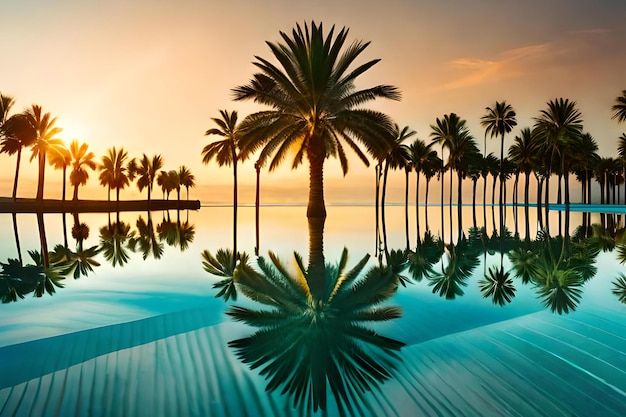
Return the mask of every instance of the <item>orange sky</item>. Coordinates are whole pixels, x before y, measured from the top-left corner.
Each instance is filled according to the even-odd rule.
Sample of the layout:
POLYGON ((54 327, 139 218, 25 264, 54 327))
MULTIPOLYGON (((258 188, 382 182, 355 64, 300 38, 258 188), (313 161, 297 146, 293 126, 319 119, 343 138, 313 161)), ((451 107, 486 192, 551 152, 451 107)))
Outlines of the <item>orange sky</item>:
MULTIPOLYGON (((279 40, 279 30, 289 31, 296 23, 313 20, 350 28, 350 38, 372 41, 363 58, 383 60, 361 77, 359 88, 381 83, 393 84, 403 92, 403 101, 375 103, 401 125, 410 125, 422 139, 428 139, 430 124, 446 113, 455 112, 465 119, 482 148, 483 132, 478 122, 486 107, 504 99, 516 108, 520 127, 529 126, 548 100, 562 96, 577 101, 585 121, 585 128, 600 143, 600 154, 614 156, 618 137, 626 128, 611 120, 610 106, 625 87, 626 55, 624 51, 626 3, 621 0, 481 1, 442 0, 330 1, 303 2, 282 0, 252 1, 164 1, 144 0, 99 2, 23 0, 14 3, 1 0, 0 31, 3 55, 0 67, 0 91, 16 98, 15 112, 35 102, 58 118, 58 126, 65 128, 62 138, 84 140, 99 157, 111 146, 124 146, 133 155, 162 153, 168 170, 185 163, 195 173, 199 186, 191 195, 206 201, 229 200, 231 180, 231 169, 202 166, 200 151, 212 139, 202 136, 221 109, 238 110, 241 117, 258 109, 254 104, 231 102, 230 88, 247 83, 254 71, 254 55, 271 58, 266 42, 279 40)), ((371 201, 374 174, 353 157, 350 174, 342 180, 338 161, 327 161, 327 199, 333 202, 371 201)), ((262 177, 264 196, 270 201, 307 201, 307 167, 294 172, 286 168, 262 177)), ((36 166, 25 158, 23 162, 19 196, 35 196, 36 166)), ((0 154, 0 195, 10 195, 15 158, 0 154)), ((242 201, 252 201, 255 175, 251 162, 241 166, 242 201)), ((60 173, 48 168, 46 198, 60 196, 60 173)), ((106 191, 95 187, 97 174, 91 175, 91 189, 80 190, 80 197, 106 198, 106 191)), ((395 173, 393 187, 402 185, 403 174, 395 173)), ((489 141, 488 151, 499 150, 499 141, 489 141)), ((123 198, 138 195, 134 192, 122 191, 123 198)))

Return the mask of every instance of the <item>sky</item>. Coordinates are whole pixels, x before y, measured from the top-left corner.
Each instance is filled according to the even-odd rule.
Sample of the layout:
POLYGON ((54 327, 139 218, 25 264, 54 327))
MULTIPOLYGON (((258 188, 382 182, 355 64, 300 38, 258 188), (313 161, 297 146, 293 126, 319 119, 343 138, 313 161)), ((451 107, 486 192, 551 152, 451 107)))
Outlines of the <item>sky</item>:
MULTIPOLYGON (((14 113, 37 103, 57 118, 61 139, 86 142, 99 159, 111 147, 125 147, 131 156, 162 154, 167 171, 186 164, 196 176, 197 186, 190 195, 205 202, 231 202, 232 169, 201 164, 201 149, 216 138, 203 136, 221 109, 238 111, 240 118, 263 108, 251 103, 233 102, 231 89, 248 83, 255 71, 254 57, 273 58, 265 41, 280 41, 279 31, 289 32, 297 23, 322 22, 325 29, 349 27, 349 40, 372 41, 361 57, 363 62, 380 57, 381 61, 357 80, 357 89, 390 83, 402 91, 402 101, 376 101, 370 107, 386 112, 397 124, 415 129, 419 138, 429 141, 430 125, 445 114, 454 112, 463 117, 482 148, 484 132, 479 123, 486 107, 504 99, 516 109, 519 129, 530 125, 549 100, 561 97, 576 101, 584 120, 584 129, 599 142, 601 156, 615 156, 618 138, 626 127, 611 119, 611 106, 626 87, 626 26, 626 3, 622 0, 385 0, 321 0, 304 2, 295 0, 168 1, 160 0, 107 1, 53 0, 0 0, 0 43, 2 50, 0 92, 15 97, 14 113)), ((374 170, 350 156, 350 172, 343 178, 338 160, 327 160, 325 167, 326 200, 330 203, 371 202, 374 191, 374 170)), ((273 173, 262 172, 262 199, 268 203, 306 203, 308 192, 306 166, 292 172, 287 164, 273 173)), ((250 160, 239 167, 240 202, 254 202, 254 165, 250 160)), ((28 163, 28 154, 21 166, 19 197, 34 197, 36 188, 36 163, 28 163)), ((15 158, 2 154, 0 158, 0 196, 11 195, 15 158)), ((60 198, 61 172, 46 169, 46 198, 60 198)), ((106 190, 97 186, 97 173, 93 173, 87 187, 78 192, 82 198, 106 198, 106 190)), ((404 174, 397 172, 391 180, 390 201, 401 201, 404 174)), ((499 140, 488 140, 487 152, 499 152, 499 140)), ((139 197, 137 189, 122 190, 122 198, 139 197)), ((515 130, 506 139, 510 144, 520 129, 515 130)))

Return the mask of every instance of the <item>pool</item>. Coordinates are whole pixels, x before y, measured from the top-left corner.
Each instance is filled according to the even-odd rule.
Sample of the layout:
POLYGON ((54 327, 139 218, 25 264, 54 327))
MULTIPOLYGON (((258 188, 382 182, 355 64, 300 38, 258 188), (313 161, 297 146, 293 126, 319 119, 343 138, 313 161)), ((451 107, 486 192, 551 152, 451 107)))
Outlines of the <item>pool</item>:
MULTIPOLYGON (((364 263, 354 285, 345 287, 343 298, 322 285, 298 302, 300 293, 282 293, 279 285, 263 290, 265 304, 253 301, 240 289, 236 300, 217 298, 213 285, 222 279, 203 270, 203 250, 213 254, 232 245, 232 213, 229 207, 204 207, 198 212, 79 214, 78 223, 88 224, 89 234, 82 242, 82 252, 95 247, 90 270, 58 281, 63 287, 0 305, 0 416, 299 416, 303 415, 430 416, 622 416, 626 414, 626 309, 619 296, 621 220, 599 227, 605 218, 593 213, 587 235, 580 233, 581 213, 573 213, 567 222, 550 212, 550 235, 541 232, 535 212, 526 220, 523 210, 508 209, 506 224, 509 232, 500 239, 491 207, 473 216, 472 207, 463 207, 462 218, 436 207, 409 211, 408 252, 404 207, 386 207, 385 235, 378 236, 373 207, 328 207, 328 217, 319 236, 324 263, 335 266, 346 252, 345 272, 364 263), (288 311, 297 313, 264 319, 254 316, 256 325, 233 319, 234 306, 251 311, 288 311), (107 255, 104 248, 114 231, 128 236, 107 255), (403 275, 405 285, 383 286, 395 274, 403 275), (524 265, 533 265, 529 282, 523 283, 524 265), (501 291, 504 281, 515 287, 507 298, 501 291), (500 296, 486 296, 490 284, 500 296), (547 273, 556 284, 538 280, 547 273), (370 284, 356 285, 371 274, 370 284), (392 291, 379 302, 376 294, 392 291), (400 307, 401 317, 395 317, 393 307, 400 307), (323 384, 305 379, 313 374, 323 384)), ((262 207, 259 252, 271 271, 273 256, 298 283, 298 265, 292 252, 302 254, 301 268, 311 270, 315 235, 306 219, 304 207, 262 207)), ((41 229, 35 214, 17 214, 15 226, 10 213, 0 215, 2 264, 22 256, 22 265, 34 264, 27 251, 41 251, 41 229)), ((66 247, 78 252, 78 241, 70 235, 75 217, 45 213, 43 220, 47 248, 66 247)), ((238 218, 238 250, 248 253, 252 280, 259 272, 255 249, 254 207, 243 207, 238 218)), ((346 276, 325 268, 327 286, 346 276)))

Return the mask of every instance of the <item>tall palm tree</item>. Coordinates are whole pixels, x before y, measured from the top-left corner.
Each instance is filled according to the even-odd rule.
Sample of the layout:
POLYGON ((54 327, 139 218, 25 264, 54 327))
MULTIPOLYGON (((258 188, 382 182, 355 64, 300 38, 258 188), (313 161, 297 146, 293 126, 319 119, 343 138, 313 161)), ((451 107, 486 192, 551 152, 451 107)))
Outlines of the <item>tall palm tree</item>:
MULTIPOLYGON (((25 113, 19 113, 14 115, 3 121, 0 127, 0 153, 6 153, 9 155, 17 154, 17 157, 12 196, 12 199, 15 201, 17 193, 18 182, 21 159, 22 149, 32 146, 36 139, 36 132, 29 119, 25 113)), ((7 99, 3 97, 0 101, 4 101, 7 99)), ((8 106, 5 102, 3 106, 8 106)))
MULTIPOLYGON (((549 191, 549 180, 553 170, 552 166, 555 160, 555 156, 559 157, 561 163, 560 172, 565 175, 566 173, 566 167, 565 148, 582 134, 582 116, 580 112, 576 107, 576 102, 568 99, 558 98, 560 99, 550 100, 547 104, 547 109, 541 110, 540 116, 534 119, 535 123, 534 127, 542 142, 549 159, 547 166, 548 170, 546 178, 546 211, 549 207, 548 195, 549 191)), ((569 200, 566 195, 566 204, 569 204, 569 200)))
POLYGON ((178 177, 180 185, 186 187, 187 200, 189 200, 189 188, 195 187, 195 176, 191 172, 187 166, 183 165, 178 168, 178 177))
MULTIPOLYGON (((505 134, 510 133, 517 124, 516 118, 516 114, 512 106, 504 102, 496 102, 494 108, 486 107, 486 113, 481 119, 481 124, 485 129, 485 137, 490 134, 491 138, 498 136, 501 136, 500 169, 501 173, 503 172, 504 150, 504 142, 505 134)), ((500 198, 499 200, 500 208, 501 213, 503 208, 504 181, 502 176, 500 176, 500 198)))
MULTIPOLYGON (((466 121, 454 113, 446 114, 442 119, 436 118, 436 125, 431 125, 431 132, 432 144, 436 143, 449 150, 448 163, 447 163, 451 170, 456 169, 458 178, 458 204, 461 205, 462 173, 460 169, 463 159, 478 152, 477 146, 466 125, 466 121)), ((450 192, 452 192, 452 175, 450 178, 450 192)), ((452 203, 452 194, 450 193, 450 204, 452 203)))
POLYGON ((72 162, 72 170, 70 174, 70 182, 74 187, 73 200, 78 200, 78 186, 86 184, 89 177, 88 169, 94 170, 98 167, 95 161, 95 153, 88 151, 88 145, 85 143, 79 144, 78 140, 73 140, 70 145, 70 151, 72 162))
POLYGON ((403 127, 401 131, 400 128, 397 124, 394 124, 393 132, 394 138, 391 148, 389 149, 384 161, 383 182, 381 200, 381 205, 383 220, 383 229, 385 225, 385 215, 386 189, 389 169, 405 169, 410 163, 409 147, 403 143, 406 139, 416 134, 416 132, 407 126, 403 127))
POLYGON ((219 128, 213 128, 206 131, 205 135, 217 135, 222 137, 223 139, 211 143, 205 146, 202 151, 202 162, 207 165, 213 158, 217 162, 218 166, 233 166, 233 251, 234 255, 233 262, 237 262, 237 211, 238 207, 237 188, 237 163, 240 158, 239 152, 242 133, 241 127, 238 124, 238 115, 236 111, 229 112, 225 110, 220 110, 221 118, 210 118, 219 128))
POLYGON ((523 172, 525 176, 524 203, 527 206, 529 202, 529 185, 530 175, 539 162, 537 156, 540 144, 538 142, 536 132, 527 127, 521 130, 519 135, 514 138, 514 142, 508 150, 508 157, 518 168, 518 172, 523 172))
POLYGON ((69 150, 67 148, 64 143, 61 143, 50 147, 50 149, 48 161, 50 165, 54 167, 54 169, 62 169, 62 200, 65 200, 66 192, 66 175, 67 167, 72 163, 72 157, 69 150))
POLYGON ((615 98, 616 103, 612 106, 612 110, 613 114, 612 119, 617 119, 618 123, 622 123, 622 122, 626 121, 626 90, 622 90, 622 95, 615 98))
POLYGON ((129 174, 129 179, 132 180, 137 176, 137 186, 140 192, 145 188, 147 189, 147 198, 149 203, 151 199, 151 194, 158 171, 162 168, 164 163, 161 155, 155 154, 151 159, 144 153, 138 163, 135 159, 131 160, 128 166, 129 174))
POLYGON ((108 199, 110 202, 110 192, 112 188, 116 191, 116 199, 119 203, 119 198, 120 190, 124 189, 130 183, 128 153, 123 147, 118 150, 116 147, 108 148, 107 155, 102 156, 99 168, 100 172, 99 179, 101 185, 108 187, 108 199))
POLYGON ((32 107, 26 110, 25 114, 30 124, 34 129, 36 133, 36 138, 31 147, 31 162, 36 156, 38 159, 38 184, 36 198, 40 200, 43 199, 45 172, 45 168, 46 158, 52 146, 60 145, 63 142, 55 136, 63 130, 61 128, 55 127, 56 119, 51 117, 50 113, 43 113, 40 105, 32 105, 32 107))
POLYGON ((371 60, 351 70, 353 64, 369 44, 357 41, 344 49, 348 31, 345 27, 335 35, 334 25, 325 37, 322 26, 312 22, 310 27, 306 24, 302 27, 298 24, 291 34, 280 33, 284 43, 267 43, 278 62, 278 66, 258 56, 255 64, 260 70, 247 85, 234 88, 235 100, 253 100, 272 108, 249 115, 242 123, 245 131, 241 141, 242 155, 245 157, 262 148, 261 157, 266 153, 274 154, 269 169, 273 171, 292 151, 294 156, 291 168, 298 168, 306 158, 309 163, 309 198, 306 217, 326 217, 323 182, 323 169, 325 160, 331 156, 339 158, 344 174, 348 171, 348 162, 343 145, 350 147, 365 164, 369 164, 367 157, 359 147, 360 142, 371 155, 382 155, 389 148, 392 126, 391 120, 384 113, 359 107, 377 98, 400 99, 400 94, 394 86, 382 85, 357 91, 353 82, 380 60, 371 60))

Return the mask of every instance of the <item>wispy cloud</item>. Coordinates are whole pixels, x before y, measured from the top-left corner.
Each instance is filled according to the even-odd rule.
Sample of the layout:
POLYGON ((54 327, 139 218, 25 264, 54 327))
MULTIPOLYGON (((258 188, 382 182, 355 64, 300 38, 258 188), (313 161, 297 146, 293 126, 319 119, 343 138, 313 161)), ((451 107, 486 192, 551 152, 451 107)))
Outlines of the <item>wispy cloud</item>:
POLYGON ((485 59, 470 57, 463 57, 451 60, 449 64, 454 74, 460 74, 458 77, 445 85, 445 89, 453 89, 462 88, 521 77, 533 72, 544 71, 564 66, 564 64, 583 64, 607 49, 604 44, 606 36, 612 32, 606 29, 598 28, 576 30, 563 32, 558 38, 548 42, 523 46, 502 52, 492 59, 485 59))
POLYGON ((527 63, 541 59, 547 56, 551 48, 551 42, 542 44, 530 45, 506 51, 502 53, 494 60, 487 60, 475 58, 460 58, 452 60, 450 63, 454 69, 463 73, 461 77, 445 85, 445 88, 451 89, 467 87, 484 83, 489 82, 518 77, 524 74, 524 69, 527 63))

